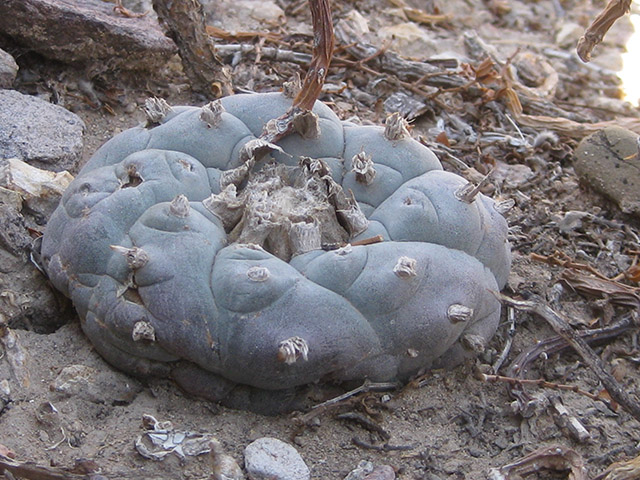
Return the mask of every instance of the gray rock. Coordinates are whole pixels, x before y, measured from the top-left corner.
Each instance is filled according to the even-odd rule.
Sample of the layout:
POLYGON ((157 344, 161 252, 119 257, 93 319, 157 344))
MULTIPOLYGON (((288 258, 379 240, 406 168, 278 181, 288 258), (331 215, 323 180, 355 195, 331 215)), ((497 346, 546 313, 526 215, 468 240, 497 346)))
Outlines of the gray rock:
POLYGON ((25 95, 13 90, 0 90, 0 158, 5 159, 15 157, 31 165, 53 171, 71 170, 76 165, 82 152, 84 123, 78 116, 61 107, 51 104, 36 97, 25 95))
POLYGON ((579 178, 601 193, 608 197, 617 203, 623 212, 640 216, 640 151, 637 134, 619 127, 609 127, 592 134, 582 140, 575 152, 575 161, 574 168, 579 178))
POLYGON ((5 299, 0 304, 0 318, 6 318, 11 328, 28 328, 40 332, 51 331, 68 320, 69 313, 63 313, 59 300, 48 286, 46 278, 34 267, 29 258, 29 251, 32 240, 27 229, 29 223, 22 213, 22 197, 16 192, 0 187, 0 291, 5 299))
POLYGON ((20 43, 48 57, 68 63, 89 64, 95 73, 115 68, 128 70, 153 69, 164 63, 176 50, 175 44, 163 34, 157 23, 150 18, 128 18, 114 11, 112 3, 96 0, 3 0, 0 4, 0 32, 10 36, 20 43))
POLYGON ((306 480, 310 478, 310 473, 309 469, 295 448, 288 444, 275 438, 265 437, 256 440, 247 446, 244 453, 245 457, 245 468, 250 480, 306 480))
POLYGON ((18 66, 15 61, 13 57, 8 53, 1 49, 0 50, 0 88, 11 88, 16 77, 18 70, 18 66))

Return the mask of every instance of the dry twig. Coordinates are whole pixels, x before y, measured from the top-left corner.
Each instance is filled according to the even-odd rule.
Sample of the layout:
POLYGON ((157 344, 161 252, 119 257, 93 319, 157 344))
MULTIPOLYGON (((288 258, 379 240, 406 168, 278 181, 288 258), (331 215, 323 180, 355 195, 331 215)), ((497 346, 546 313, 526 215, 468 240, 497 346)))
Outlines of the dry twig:
POLYGON ((388 432, 374 421, 367 416, 357 412, 346 412, 336 416, 337 419, 342 420, 348 420, 359 424, 369 431, 377 433, 381 439, 385 440, 389 440, 391 436, 388 432))
POLYGON ((593 267, 589 265, 573 261, 567 256, 559 252, 546 256, 533 253, 529 256, 534 260, 543 262, 552 265, 557 265, 566 268, 561 274, 561 280, 565 282, 569 287, 578 292, 593 297, 600 298, 605 297, 615 304, 632 308, 640 308, 640 288, 630 286, 613 279, 608 278, 593 267), (583 274, 584 271, 588 272, 592 275, 583 274))
POLYGON ((610 406, 607 400, 597 395, 581 389, 576 386, 556 383, 547 381, 541 378, 539 379, 525 379, 489 374, 479 373, 478 378, 483 381, 488 382, 502 382, 514 385, 534 385, 543 388, 547 388, 557 390, 570 391, 587 397, 593 400, 601 401, 610 406))
MULTIPOLYGON (((527 370, 529 365, 542 355, 548 356, 552 354, 557 353, 569 348, 569 344, 560 336, 556 336, 540 341, 532 347, 520 353, 507 369, 507 377, 512 378, 521 379, 527 370)), ((600 342, 614 338, 634 328, 635 324, 631 315, 628 315, 619 321, 603 328, 576 331, 588 344, 600 342)), ((524 410, 526 406, 532 399, 524 389, 524 384, 509 383, 509 391, 510 395, 517 399, 520 410, 524 410)))
POLYGON ((388 443, 385 443, 381 445, 377 445, 366 442, 362 440, 357 437, 353 437, 352 442, 357 446, 369 450, 382 451, 386 452, 391 451, 407 451, 416 448, 415 446, 411 445, 392 445, 388 443))
POLYGON ((557 424, 568 431, 574 439, 581 443, 585 442, 590 439, 590 435, 588 431, 578 419, 578 418, 571 414, 562 402, 559 396, 553 395, 550 400, 550 409, 557 424))

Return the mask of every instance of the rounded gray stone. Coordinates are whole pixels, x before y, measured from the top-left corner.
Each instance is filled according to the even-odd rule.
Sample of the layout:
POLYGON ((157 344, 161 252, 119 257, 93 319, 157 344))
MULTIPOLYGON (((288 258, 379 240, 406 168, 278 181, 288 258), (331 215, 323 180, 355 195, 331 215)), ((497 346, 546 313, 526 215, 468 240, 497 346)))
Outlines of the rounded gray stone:
POLYGON ((8 53, 1 49, 0 50, 0 88, 11 88, 16 78, 18 70, 18 66, 15 61, 13 57, 8 53))
POLYGON ((70 170, 78 163, 82 152, 83 142, 84 123, 78 116, 59 106, 54 105, 34 96, 25 95, 13 90, 0 90, 0 158, 17 158, 36 167, 54 171, 70 170))
POLYGON ((310 478, 310 473, 309 469, 295 448, 288 444, 275 438, 268 437, 264 437, 254 441, 245 448, 245 468, 250 480, 306 480, 310 478))
POLYGON ((593 188, 616 202, 624 213, 633 214, 640 217, 640 151, 637 134, 619 127, 609 127, 594 133, 583 139, 576 151, 574 168, 579 178, 593 188))

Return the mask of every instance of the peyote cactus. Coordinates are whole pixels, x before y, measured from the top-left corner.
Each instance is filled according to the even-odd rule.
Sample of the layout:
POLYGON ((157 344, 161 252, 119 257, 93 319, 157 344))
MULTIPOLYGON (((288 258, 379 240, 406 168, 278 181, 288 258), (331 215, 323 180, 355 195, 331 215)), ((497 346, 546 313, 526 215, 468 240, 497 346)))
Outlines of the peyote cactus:
POLYGON ((170 107, 159 99, 147 103, 148 124, 122 132, 100 148, 69 187, 45 230, 41 251, 43 265, 54 285, 73 300, 88 338, 110 363, 132 374, 170 376, 188 391, 235 406, 269 412, 288 408, 286 401, 297 387, 315 382, 332 382, 404 380, 422 370, 438 366, 453 366, 482 350, 497 328, 501 306, 492 293, 505 285, 510 266, 507 226, 492 200, 480 194, 468 198, 461 194, 468 183, 457 175, 443 171, 434 153, 409 137, 403 119, 392 115, 385 128, 342 123, 327 106, 316 102, 312 116, 298 122, 297 131, 272 145, 257 138, 268 121, 285 113, 292 103, 283 93, 234 95, 201 107, 170 107))

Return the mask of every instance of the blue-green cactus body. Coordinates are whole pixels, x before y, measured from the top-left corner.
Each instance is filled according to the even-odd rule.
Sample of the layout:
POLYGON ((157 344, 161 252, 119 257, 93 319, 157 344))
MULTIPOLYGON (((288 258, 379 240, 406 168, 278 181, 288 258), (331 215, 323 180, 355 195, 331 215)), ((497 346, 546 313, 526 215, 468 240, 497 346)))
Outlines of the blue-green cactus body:
MULTIPOLYGON (((312 213, 301 219, 294 200, 289 215, 262 246, 240 242, 250 225, 247 213, 229 221, 210 206, 210 195, 246 201, 258 177, 250 177, 231 192, 220 181, 224 173, 241 165, 243 148, 261 134, 266 122, 285 113, 292 102, 279 93, 229 96, 221 101, 222 109, 215 115, 195 107, 166 108, 152 124, 125 131, 101 147, 66 191, 46 230, 42 244, 42 262, 53 284, 72 299, 80 315, 84 331, 102 355, 115 366, 138 375, 169 375, 190 391, 217 399, 235 398, 238 405, 267 398, 259 390, 273 391, 273 399, 294 387, 320 381, 404 380, 420 371, 435 366, 453 366, 480 350, 495 332, 501 310, 492 292, 505 286, 510 264, 506 222, 495 210, 493 201, 480 194, 468 204, 455 195, 467 182, 443 170, 432 152, 409 137, 388 140, 382 127, 363 127, 341 122, 327 106, 316 104, 320 137, 305 140, 295 132, 279 142, 281 149, 260 163, 274 162, 288 167, 262 185, 291 177, 292 186, 277 191, 290 191, 300 183, 300 161, 306 157, 322 159, 333 182, 354 197, 369 224, 352 238, 356 245, 345 244, 275 255, 266 250, 294 223, 311 228, 321 222, 312 213), (358 154, 376 172, 364 182, 355 162, 358 154), (356 241, 382 235, 381 243, 358 245, 356 241)), ((313 207, 316 194, 328 199, 331 181, 317 174, 307 199, 313 207)), ((277 198, 270 185, 259 201, 277 198)), ((274 214, 258 212, 269 226, 274 214)))

